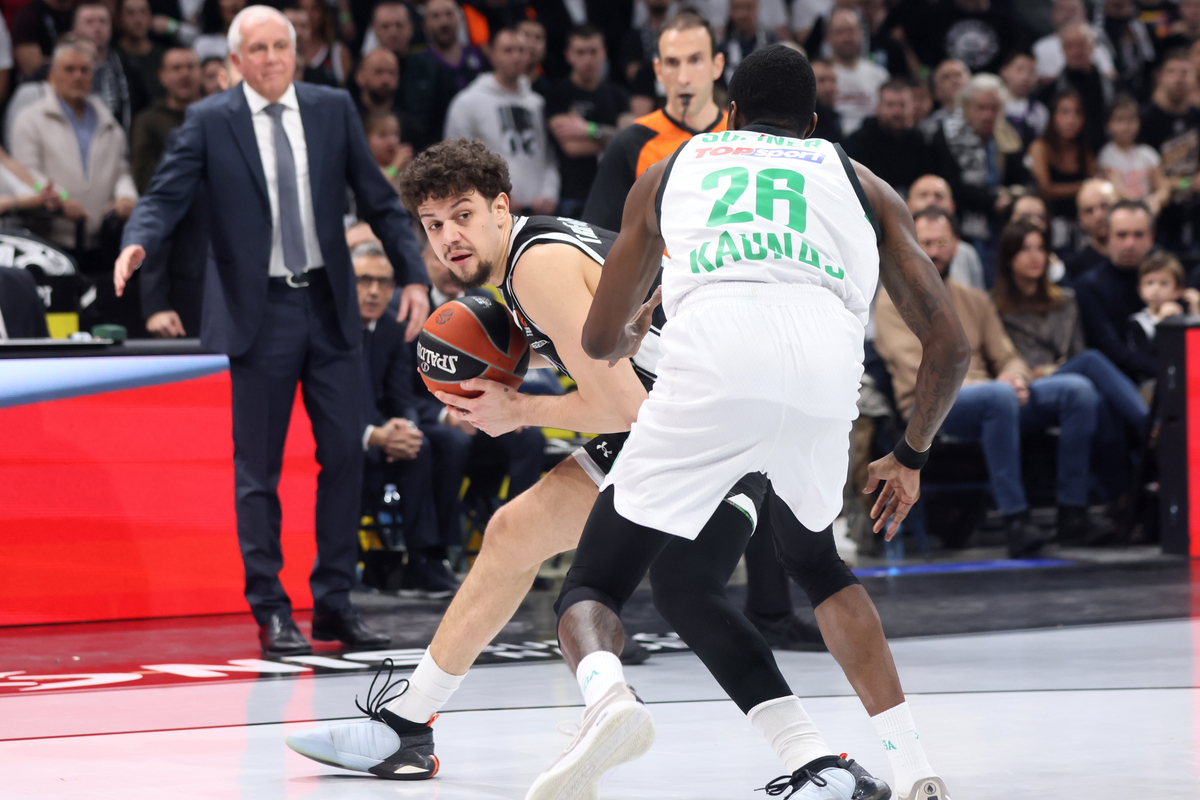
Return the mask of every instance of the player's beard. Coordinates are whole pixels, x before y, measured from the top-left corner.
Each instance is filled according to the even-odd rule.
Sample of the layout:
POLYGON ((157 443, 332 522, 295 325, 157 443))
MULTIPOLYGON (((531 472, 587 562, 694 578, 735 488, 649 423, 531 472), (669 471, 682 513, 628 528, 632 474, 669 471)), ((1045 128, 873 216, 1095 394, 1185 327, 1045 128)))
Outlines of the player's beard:
POLYGON ((493 270, 493 264, 482 260, 479 260, 476 268, 468 274, 461 276, 450 270, 450 274, 455 284, 463 291, 479 288, 487 284, 488 280, 493 270))

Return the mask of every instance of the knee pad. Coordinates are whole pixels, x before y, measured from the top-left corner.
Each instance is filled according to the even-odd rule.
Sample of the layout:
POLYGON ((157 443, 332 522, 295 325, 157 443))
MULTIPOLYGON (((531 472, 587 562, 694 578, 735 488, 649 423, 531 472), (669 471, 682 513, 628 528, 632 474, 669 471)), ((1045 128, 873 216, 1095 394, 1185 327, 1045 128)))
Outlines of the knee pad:
POLYGON ((594 588, 572 584, 569 572, 561 592, 554 605, 558 621, 561 621, 562 617, 570 607, 581 602, 590 601, 598 602, 608 608, 619 617, 623 606, 608 594, 594 588))
POLYGON ((780 560, 788 574, 805 593, 814 609, 830 597, 843 589, 861 583, 838 554, 833 539, 831 526, 819 532, 814 532, 799 526, 789 526, 786 530, 776 530, 777 544, 780 560))

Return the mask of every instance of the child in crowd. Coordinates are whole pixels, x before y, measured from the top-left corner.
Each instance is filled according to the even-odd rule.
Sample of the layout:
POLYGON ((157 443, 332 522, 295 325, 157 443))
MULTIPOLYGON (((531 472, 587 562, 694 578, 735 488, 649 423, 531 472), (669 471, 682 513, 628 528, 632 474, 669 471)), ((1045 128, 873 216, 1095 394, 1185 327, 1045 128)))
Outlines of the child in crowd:
POLYGON ((1032 97, 1037 85, 1036 62, 1030 54, 1018 51, 1011 55, 1000 71, 1000 75, 1009 93, 1009 99, 1005 109, 1005 117, 1022 138, 1023 143, 1026 147, 1033 141, 1042 136, 1049 120, 1049 111, 1042 103, 1032 97))
POLYGON ((1186 289, 1186 276, 1180 261, 1169 252, 1161 251, 1150 254, 1139 266, 1139 295, 1147 307, 1131 316, 1128 331, 1129 340, 1132 347, 1153 359, 1157 359, 1155 336, 1158 323, 1170 317, 1184 314, 1184 303, 1189 314, 1200 314, 1200 293, 1195 289, 1186 289))
POLYGON ((399 118, 391 111, 377 111, 368 116, 364 123, 369 147, 374 158, 389 183, 399 192, 399 174, 413 158, 413 149, 411 145, 401 142, 401 128, 399 118))
POLYGON ((1139 108, 1136 100, 1126 94, 1116 99, 1109 115, 1107 129, 1110 140, 1100 151, 1098 161, 1101 175, 1111 181, 1122 198, 1144 200, 1156 216, 1170 194, 1170 187, 1163 174, 1160 156, 1151 146, 1136 143, 1140 128, 1139 108))

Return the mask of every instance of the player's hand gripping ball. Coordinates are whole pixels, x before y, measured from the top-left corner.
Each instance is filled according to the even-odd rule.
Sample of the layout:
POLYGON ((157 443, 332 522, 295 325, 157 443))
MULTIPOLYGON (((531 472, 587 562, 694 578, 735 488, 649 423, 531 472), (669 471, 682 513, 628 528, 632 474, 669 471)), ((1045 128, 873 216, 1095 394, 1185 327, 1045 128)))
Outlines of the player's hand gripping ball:
POLYGON ((528 368, 530 353, 525 337, 505 307, 489 297, 465 296, 445 303, 430 315, 418 338, 418 369, 430 392, 441 391, 465 397, 477 397, 481 393, 463 390, 459 383, 474 378, 481 378, 499 382, 513 388, 519 387, 528 368))

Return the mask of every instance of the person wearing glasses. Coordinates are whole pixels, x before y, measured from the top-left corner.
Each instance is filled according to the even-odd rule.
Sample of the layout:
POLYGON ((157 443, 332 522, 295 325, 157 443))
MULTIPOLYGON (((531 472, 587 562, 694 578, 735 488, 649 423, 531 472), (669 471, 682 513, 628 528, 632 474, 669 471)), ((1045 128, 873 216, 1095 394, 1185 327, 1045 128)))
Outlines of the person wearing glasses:
POLYGON ((378 507, 386 485, 395 484, 400 494, 405 546, 410 556, 401 577, 401 588, 428 596, 449 596, 458 584, 435 552, 443 546, 435 500, 435 449, 419 428, 418 402, 413 389, 413 377, 416 373, 415 349, 405 341, 405 328, 387 308, 396 288, 393 268, 380 243, 364 241, 351 251, 362 323, 362 365, 364 372, 364 430, 361 438, 364 454, 363 487, 363 513, 373 513, 378 507))

